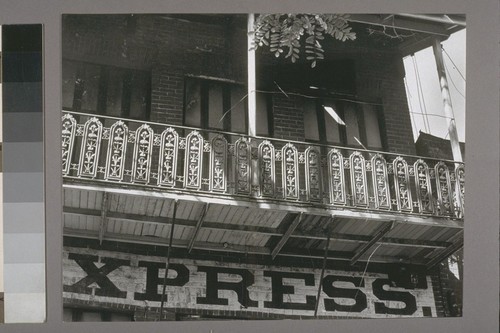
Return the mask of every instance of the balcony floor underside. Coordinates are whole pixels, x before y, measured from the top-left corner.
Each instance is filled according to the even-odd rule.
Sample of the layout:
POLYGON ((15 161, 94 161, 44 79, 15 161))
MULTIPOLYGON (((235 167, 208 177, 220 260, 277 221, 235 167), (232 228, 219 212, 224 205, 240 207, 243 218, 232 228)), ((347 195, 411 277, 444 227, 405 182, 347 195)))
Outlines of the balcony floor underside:
POLYGON ((332 207, 328 209, 290 202, 277 202, 190 194, 177 191, 158 191, 138 190, 64 181, 64 236, 110 241, 161 246, 168 246, 175 206, 175 223, 172 247, 192 251, 229 252, 265 256, 273 259, 286 257, 303 258, 322 258, 328 246, 328 259, 347 261, 351 264, 367 261, 385 263, 407 263, 432 266, 438 263, 463 245, 463 220, 436 217, 332 207))

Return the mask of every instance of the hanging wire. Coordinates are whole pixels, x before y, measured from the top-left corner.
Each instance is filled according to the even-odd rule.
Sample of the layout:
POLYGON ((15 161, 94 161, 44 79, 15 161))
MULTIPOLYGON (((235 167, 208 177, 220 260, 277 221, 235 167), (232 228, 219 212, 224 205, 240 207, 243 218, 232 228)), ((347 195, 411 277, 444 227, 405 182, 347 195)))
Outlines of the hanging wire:
MULTIPOLYGON (((438 117, 442 118, 449 119, 455 119, 452 117, 448 117, 443 115, 430 113, 426 115, 429 116, 438 117)), ((411 112, 410 110, 410 113, 415 114, 420 114, 422 113, 416 112, 411 112)))
POLYGON ((430 126, 427 126, 426 121, 427 120, 428 121, 426 114, 427 114, 425 106, 425 100, 423 100, 423 98, 420 85, 420 78, 417 65, 416 60, 414 55, 412 55, 412 58, 415 75, 417 84, 417 90, 420 108, 422 112, 422 116, 424 124, 424 128, 427 133, 431 132, 430 131, 430 126))
POLYGON ((412 128, 414 128, 414 131, 415 135, 418 135, 418 128, 417 128, 412 105, 411 101, 412 97, 412 96, 409 89, 406 77, 404 77, 404 82, 406 91, 409 101, 408 105, 411 117, 412 123, 412 128))
MULTIPOLYGON (((308 98, 313 99, 318 99, 318 96, 309 95, 297 93, 290 92, 286 92, 278 86, 280 90, 276 91, 268 90, 270 91, 264 90, 254 90, 251 92, 256 92, 268 94, 273 94, 280 93, 286 95, 288 99, 290 96, 296 96, 308 98)), ((333 99, 340 101, 344 101, 351 102, 356 104, 363 105, 383 106, 383 103, 375 103, 356 100, 345 98, 341 98, 333 97, 333 99)), ((224 112, 218 122, 220 123, 227 115, 230 112, 244 100, 249 96, 246 94, 237 102, 224 112)))
MULTIPOLYGON (((372 257, 378 249, 382 244, 381 242, 373 251, 368 258, 367 263, 366 263, 364 271, 361 278, 361 280, 362 282, 366 274, 368 267, 369 264, 372 257)), ((361 283, 359 287, 358 285, 358 288, 361 287, 361 283)), ((359 289, 358 290, 359 292, 359 289)))
POLYGON ((460 75, 465 82, 466 82, 466 80, 464 76, 458 68, 458 67, 454 62, 450 56, 446 51, 443 46, 442 47, 441 45, 442 49, 452 63, 454 67, 460 75))
MULTIPOLYGON (((358 287, 354 297, 354 300, 356 300, 356 298, 360 290, 362 283, 363 285, 364 280, 368 267, 369 264, 372 257, 382 244, 383 243, 379 243, 379 244, 372 252, 368 258, 362 275, 360 280, 360 284, 356 287, 358 287)), ((346 317, 350 314, 350 310, 348 313, 347 311, 346 317)))
MULTIPOLYGON (((451 82, 455 89, 458 93, 460 95, 465 99, 466 98, 464 94, 459 90, 454 81, 452 78, 452 77, 447 65, 446 66, 446 62, 444 62, 445 69, 448 76, 451 82)), ((454 117, 456 116, 454 115, 453 115, 454 117)))
POLYGON ((421 98, 422 98, 423 110, 424 114, 424 118, 427 123, 427 127, 430 134, 431 131, 426 104, 425 97, 423 90, 422 82, 421 79, 418 66, 418 62, 416 61, 416 57, 414 56, 413 58, 416 71, 416 75, 421 98))

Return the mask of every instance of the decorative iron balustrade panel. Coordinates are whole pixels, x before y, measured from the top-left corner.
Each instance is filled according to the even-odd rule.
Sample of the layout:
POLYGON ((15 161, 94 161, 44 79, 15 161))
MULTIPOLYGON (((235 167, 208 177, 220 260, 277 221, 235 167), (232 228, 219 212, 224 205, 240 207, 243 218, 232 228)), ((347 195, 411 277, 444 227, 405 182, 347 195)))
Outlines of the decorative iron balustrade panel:
POLYGON ((298 156, 298 152, 296 147, 292 143, 287 143, 282 149, 282 177, 283 197, 284 199, 297 200, 299 199, 299 179, 298 156))
POLYGON ((63 175, 69 174, 70 170, 72 156, 75 138, 76 130, 76 121, 71 114, 64 114, 62 117, 62 169, 63 175))
POLYGON ((452 193, 453 193, 451 185, 450 174, 448 166, 444 162, 440 162, 434 166, 435 173, 437 192, 437 204, 439 211, 440 215, 452 215, 452 206, 453 200, 452 193))
POLYGON ((128 128, 121 120, 111 126, 110 130, 105 173, 105 178, 109 180, 114 180, 121 181, 123 178, 125 167, 125 162, 127 146, 128 136, 128 128))
POLYGON ((456 188, 455 192, 457 199, 457 203, 458 203, 456 211, 456 216, 462 219, 465 208, 464 204, 465 188, 465 166, 462 164, 460 164, 456 167, 455 172, 455 181, 456 183, 455 188, 456 188))
POLYGON ((414 176, 417 187, 416 193, 418 202, 419 212, 425 214, 430 214, 434 213, 434 202, 430 178, 430 171, 427 163, 420 159, 414 163, 414 176))
POLYGON ((465 183, 464 164, 414 157, 320 145, 267 138, 253 138, 233 133, 227 133, 106 117, 70 112, 62 116, 62 171, 65 178, 115 183, 120 186, 142 186, 160 191, 174 190, 187 192, 202 193, 238 198, 243 197, 284 203, 288 201, 328 209, 351 207, 358 210, 394 212, 410 214, 463 218, 465 183))
POLYGON ((223 192, 223 193, 227 191, 227 160, 228 144, 226 139, 222 135, 218 135, 213 138, 211 143, 210 176, 210 190, 216 192, 223 192))
POLYGON ((411 195, 410 178, 408 164, 402 157, 398 156, 393 162, 394 185, 396 202, 398 210, 406 212, 412 212, 413 210, 412 193, 411 195))
POLYGON ((344 171, 344 159, 341 153, 338 149, 332 149, 328 154, 327 160, 328 162, 329 188, 330 200, 330 204, 347 205, 346 192, 345 178, 344 171))
POLYGON ((388 173, 387 168, 387 164, 384 158, 379 154, 377 154, 371 158, 372 177, 374 193, 375 208, 386 209, 391 209, 391 200, 389 188, 388 173))
POLYGON ((252 190, 251 185, 252 185, 251 178, 252 174, 251 171, 251 146, 247 139, 248 138, 241 138, 236 141, 235 146, 236 165, 235 178, 236 193, 239 194, 250 195, 252 190))
POLYGON ((154 134, 152 129, 149 125, 145 124, 136 130, 135 135, 135 140, 133 160, 132 171, 132 181, 135 183, 141 183, 148 184, 150 179, 151 162, 153 146, 154 134))
POLYGON ((101 146, 101 140, 103 128, 102 123, 97 118, 93 117, 86 122, 84 126, 83 138, 81 146, 78 173, 78 177, 86 177, 95 178, 97 175, 99 158, 99 154, 101 146))
POLYGON ((204 140, 200 133, 195 130, 186 136, 185 160, 184 181, 184 187, 197 190, 201 189, 202 181, 203 154, 204 140))
POLYGON ((369 203, 368 202, 368 198, 366 170, 365 158, 363 156, 360 152, 353 152, 350 157, 349 161, 350 161, 351 188, 352 194, 351 192, 352 202, 353 206, 367 207, 369 203))
POLYGON ((179 136, 175 129, 169 127, 163 131, 161 135, 160 146, 159 164, 158 173, 158 185, 171 186, 175 186, 176 182, 177 170, 178 153, 179 145, 179 136))
POLYGON ((266 140, 259 144, 258 150, 259 172, 259 182, 260 196, 273 198, 275 194, 276 181, 275 170, 275 149, 272 143, 266 140))
POLYGON ((320 152, 318 148, 314 147, 308 147, 305 152, 305 163, 306 197, 308 201, 320 202, 322 198, 322 180, 321 163, 320 152))

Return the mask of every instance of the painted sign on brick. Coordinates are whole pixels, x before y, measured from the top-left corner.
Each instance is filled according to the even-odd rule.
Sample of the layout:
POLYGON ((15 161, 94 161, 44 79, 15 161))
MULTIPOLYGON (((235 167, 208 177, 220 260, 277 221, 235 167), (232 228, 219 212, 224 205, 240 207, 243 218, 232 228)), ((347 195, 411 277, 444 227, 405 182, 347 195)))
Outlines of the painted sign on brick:
MULTIPOLYGON (((381 318, 388 317, 411 317, 436 316, 435 304, 430 276, 418 288, 408 289, 396 287, 386 274, 326 270, 323 278, 320 282, 320 269, 239 264, 197 260, 172 259, 167 278, 166 294, 164 299, 166 308, 246 311, 298 316, 312 316, 315 310, 319 284, 321 282, 322 290, 318 304, 318 316, 359 317, 381 318)), ((165 270, 165 258, 76 248, 65 248, 63 285, 65 298, 149 308, 160 307, 162 288, 165 270)))

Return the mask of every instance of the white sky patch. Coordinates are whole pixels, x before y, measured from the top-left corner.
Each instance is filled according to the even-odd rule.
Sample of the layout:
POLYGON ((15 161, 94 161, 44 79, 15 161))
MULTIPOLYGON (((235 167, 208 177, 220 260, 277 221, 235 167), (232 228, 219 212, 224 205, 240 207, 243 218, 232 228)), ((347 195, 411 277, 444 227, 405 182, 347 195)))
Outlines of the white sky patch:
MULTIPOLYGON (((404 60, 409 108, 411 113, 414 139, 417 140, 419 131, 425 132, 443 138, 449 139, 447 118, 445 117, 435 60, 432 47, 417 52, 414 56, 416 64, 412 56, 408 56, 404 60)), ((465 80, 466 66, 465 52, 466 46, 466 28, 451 35, 449 39, 442 43, 444 50, 443 55, 449 87, 459 140, 465 143, 465 90, 466 84, 465 80)))

